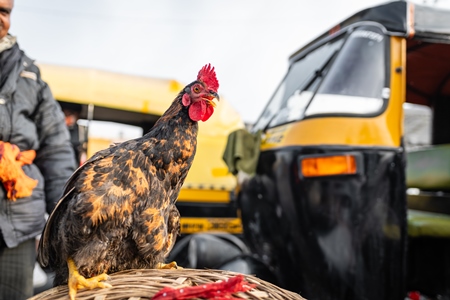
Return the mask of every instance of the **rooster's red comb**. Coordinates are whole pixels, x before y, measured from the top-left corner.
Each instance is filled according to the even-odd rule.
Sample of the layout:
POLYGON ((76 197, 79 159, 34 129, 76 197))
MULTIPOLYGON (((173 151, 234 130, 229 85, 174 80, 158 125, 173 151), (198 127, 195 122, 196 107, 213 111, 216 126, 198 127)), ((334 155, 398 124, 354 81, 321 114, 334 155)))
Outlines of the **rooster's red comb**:
POLYGON ((217 92, 219 85, 214 68, 210 64, 206 64, 208 65, 203 66, 201 70, 199 72, 197 78, 198 81, 201 81, 207 85, 209 89, 214 90, 212 91, 217 92))

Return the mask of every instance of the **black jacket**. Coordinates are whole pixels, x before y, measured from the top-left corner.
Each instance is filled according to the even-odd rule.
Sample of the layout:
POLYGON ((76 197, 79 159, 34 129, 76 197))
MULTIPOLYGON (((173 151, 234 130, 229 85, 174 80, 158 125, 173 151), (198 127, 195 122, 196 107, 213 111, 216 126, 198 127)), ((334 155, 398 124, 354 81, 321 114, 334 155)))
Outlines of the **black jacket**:
POLYGON ((50 213, 62 194, 63 186, 75 169, 75 160, 63 114, 59 105, 54 99, 48 86, 41 78, 39 68, 22 51, 20 57, 8 73, 6 81, 0 90, 0 140, 17 145, 22 151, 31 149, 36 150, 36 157, 33 164, 23 166, 25 173, 30 177, 38 180, 38 184, 30 197, 18 199, 14 201, 7 199, 4 187, 0 183, 0 230, 7 247, 14 247, 23 241, 35 237, 41 233, 45 223, 45 212, 50 213))

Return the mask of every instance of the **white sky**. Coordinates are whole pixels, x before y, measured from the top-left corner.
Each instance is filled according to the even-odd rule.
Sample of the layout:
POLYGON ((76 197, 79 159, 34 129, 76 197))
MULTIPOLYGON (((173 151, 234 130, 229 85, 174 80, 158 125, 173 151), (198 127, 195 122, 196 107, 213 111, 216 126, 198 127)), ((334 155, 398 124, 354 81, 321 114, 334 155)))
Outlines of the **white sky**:
MULTIPOLYGON (((10 33, 18 37, 19 44, 29 56, 40 62, 73 66, 90 67, 123 73, 174 79, 186 84, 194 80, 199 69, 206 63, 214 64, 220 84, 219 94, 230 102, 246 122, 254 123, 287 70, 288 56, 305 44, 334 25, 360 10, 375 5, 387 2, 376 0, 233 0, 167 0, 163 1, 149 0, 80 0, 76 1, 62 0, 15 0, 10 33)), ((436 0, 417 0, 413 2, 435 4, 436 0)), ((440 0, 438 4, 447 5, 450 0, 440 0)))

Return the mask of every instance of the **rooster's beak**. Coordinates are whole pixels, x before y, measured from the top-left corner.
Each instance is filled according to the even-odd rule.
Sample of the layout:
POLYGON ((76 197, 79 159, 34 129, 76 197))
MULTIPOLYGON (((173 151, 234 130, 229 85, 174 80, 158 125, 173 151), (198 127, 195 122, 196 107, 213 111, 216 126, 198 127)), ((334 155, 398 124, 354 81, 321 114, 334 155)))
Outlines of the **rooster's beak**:
POLYGON ((218 100, 219 101, 220 101, 220 97, 219 96, 216 92, 210 91, 210 95, 212 96, 212 99, 208 101, 209 104, 215 108, 216 107, 216 103, 212 101, 215 99, 214 98, 218 100))

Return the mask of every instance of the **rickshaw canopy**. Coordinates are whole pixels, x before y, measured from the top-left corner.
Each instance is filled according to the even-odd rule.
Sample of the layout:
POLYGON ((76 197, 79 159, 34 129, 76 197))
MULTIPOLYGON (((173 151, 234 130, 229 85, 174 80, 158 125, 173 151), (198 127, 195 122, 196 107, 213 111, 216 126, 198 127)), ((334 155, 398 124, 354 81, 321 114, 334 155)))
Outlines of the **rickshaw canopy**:
POLYGON ((450 11, 433 7, 420 5, 406 1, 394 1, 385 4, 369 8, 358 12, 339 23, 291 55, 290 60, 295 60, 298 54, 319 41, 343 28, 347 27, 360 22, 375 22, 384 26, 388 35, 405 37, 410 39, 415 38, 425 41, 444 43, 450 43, 450 11))

